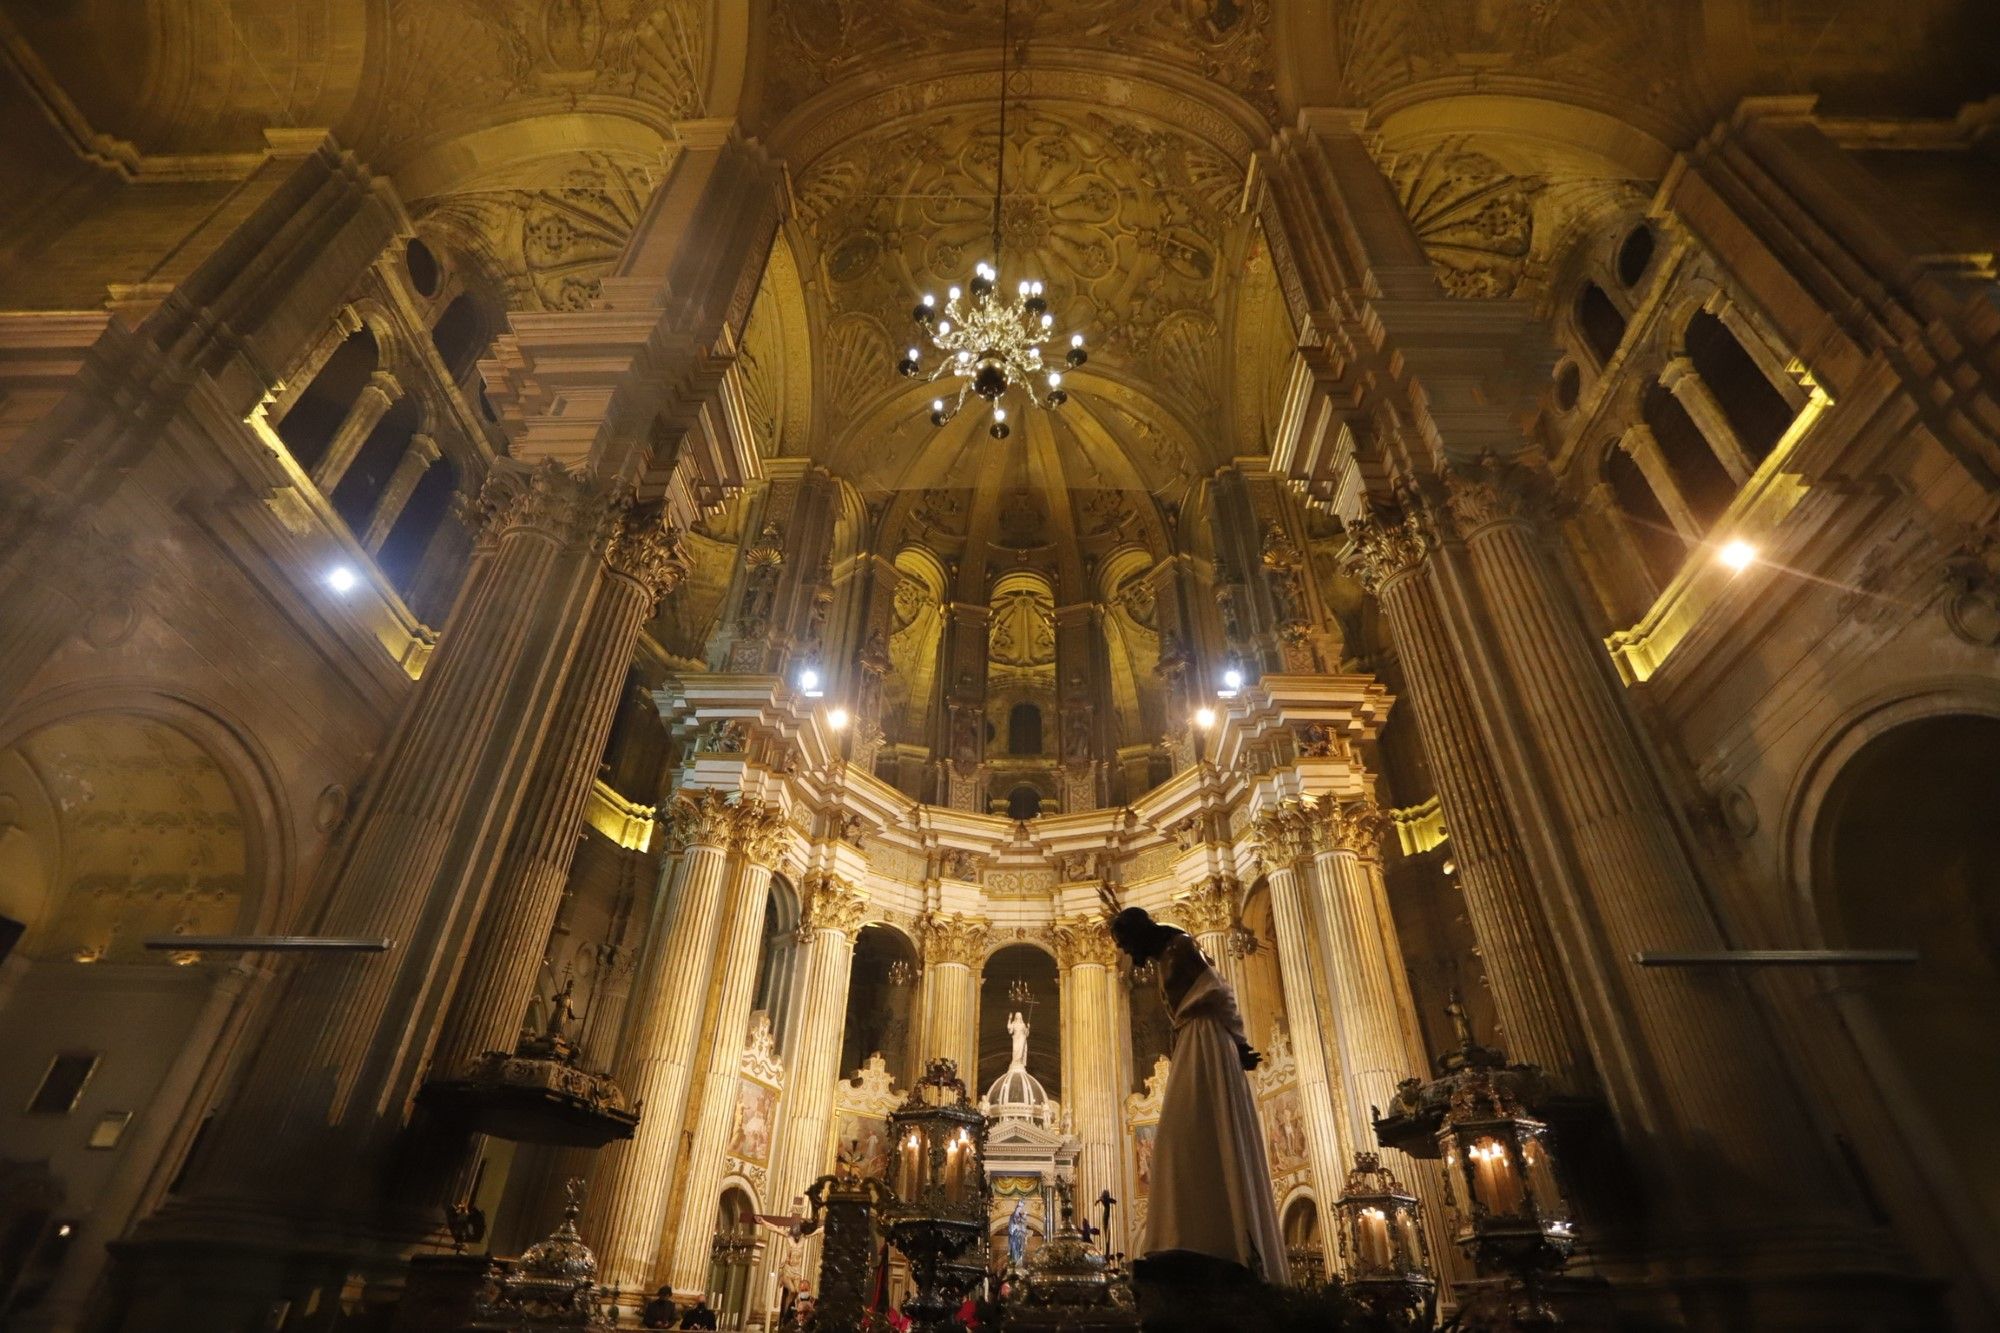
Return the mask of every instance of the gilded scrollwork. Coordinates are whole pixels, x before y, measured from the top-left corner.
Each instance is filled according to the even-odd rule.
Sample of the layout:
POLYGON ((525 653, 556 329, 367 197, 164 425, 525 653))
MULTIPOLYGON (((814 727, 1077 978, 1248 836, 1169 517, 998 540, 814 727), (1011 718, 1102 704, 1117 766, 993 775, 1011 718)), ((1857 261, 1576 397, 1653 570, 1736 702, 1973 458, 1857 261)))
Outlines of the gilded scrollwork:
POLYGON ((953 964, 973 968, 978 967, 983 958, 992 923, 987 918, 954 914, 927 914, 920 923, 925 965, 953 964))

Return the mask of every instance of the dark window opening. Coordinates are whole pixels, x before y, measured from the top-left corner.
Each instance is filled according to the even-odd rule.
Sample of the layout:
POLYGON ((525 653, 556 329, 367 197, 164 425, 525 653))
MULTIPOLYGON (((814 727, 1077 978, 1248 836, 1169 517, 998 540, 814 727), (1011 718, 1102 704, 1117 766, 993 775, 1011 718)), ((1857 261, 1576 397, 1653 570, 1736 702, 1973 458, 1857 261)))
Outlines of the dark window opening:
POLYGON ((1580 399, 1580 370, 1574 363, 1570 362, 1560 367, 1554 380, 1554 397, 1559 410, 1566 412, 1574 409, 1580 399))
POLYGON ((462 293, 449 304, 432 329, 432 340, 453 381, 462 383, 473 369, 494 334, 472 293, 462 293))
POLYGON ((1656 591, 1663 590, 1672 581, 1684 560, 1686 549, 1670 518, 1636 461, 1614 443, 1606 455, 1602 472, 1656 591))
POLYGON ((29 1114, 66 1115, 74 1108, 100 1059, 96 1052, 63 1052, 53 1058, 27 1108, 29 1114))
POLYGON ((1635 287, 1644 276, 1655 251, 1655 238, 1649 227, 1640 224, 1627 236, 1619 249, 1615 266, 1619 282, 1627 288, 1635 287))
POLYGON ((419 295, 428 298, 437 295, 441 278, 441 268, 433 251, 421 239, 413 238, 406 245, 405 256, 406 268, 413 287, 419 295))
POLYGON ((1734 498, 1737 486, 1710 447, 1706 438, 1670 391, 1656 383, 1649 388, 1641 401, 1641 415, 1658 442, 1665 464, 1694 518, 1704 531, 1716 522, 1734 498))
POLYGON ((397 520, 384 539, 377 555, 379 565, 395 587, 407 596, 419 573, 432 541, 448 514, 457 488, 457 471, 448 460, 438 459, 432 463, 417 483, 397 520))
POLYGON ((1609 363, 1621 344, 1626 331, 1626 319, 1608 296, 1595 282, 1585 284, 1578 301, 1576 318, 1579 330, 1587 346, 1600 365, 1609 363))
POLYGON ((1685 341, 1688 358, 1715 399, 1753 465, 1766 458, 1789 427, 1794 415, 1790 406, 1726 325, 1707 311, 1699 311, 1690 320, 1685 341))
POLYGON ((1009 712, 1008 732, 1009 752, 1015 755, 1040 755, 1043 751, 1043 722, 1041 710, 1033 703, 1016 703, 1009 712))
POLYGON ((333 353, 279 422, 276 431, 301 469, 310 472, 321 460, 379 363, 379 349, 373 333, 365 327, 349 336, 333 353))

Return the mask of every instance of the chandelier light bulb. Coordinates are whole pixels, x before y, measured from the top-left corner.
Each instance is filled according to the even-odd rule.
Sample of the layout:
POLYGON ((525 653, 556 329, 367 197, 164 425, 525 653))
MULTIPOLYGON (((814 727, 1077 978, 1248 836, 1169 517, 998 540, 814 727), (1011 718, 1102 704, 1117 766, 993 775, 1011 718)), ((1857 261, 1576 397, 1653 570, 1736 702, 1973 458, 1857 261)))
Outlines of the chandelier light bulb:
POLYGON ((1027 280, 1023 280, 1018 285, 1018 294, 1024 297, 1032 294, 1033 284, 1027 280))
POLYGON ((926 291, 921 298, 921 303, 927 308, 935 306, 935 298, 933 294, 926 291))
POLYGON ((914 361, 918 360, 920 356, 920 350, 913 346, 908 349, 907 355, 910 360, 914 361))
POLYGON ((962 294, 961 290, 958 286, 954 285, 948 288, 948 300, 955 302, 959 300, 962 294))
POLYGON ((994 415, 995 420, 1004 422, 1006 419, 1006 411, 1004 407, 995 406, 994 415))
POLYGON ((1051 389, 1055 389, 1060 387, 1062 380, 1061 372, 1057 371, 1050 371, 1047 377, 1047 381, 1051 389))
POLYGON ((1080 332, 1071 335, 1070 344, 1072 348, 1081 348, 1084 343, 1084 335, 1080 332))
POLYGON ((972 352, 968 349, 961 349, 957 354, 957 361, 962 364, 970 362, 972 358, 972 352))
POLYGON ((1039 280, 1032 282, 1032 293, 1035 295, 1042 295, 1044 291, 1044 284, 1039 280))
POLYGON ((1051 328, 1054 322, 1054 318, 1052 314, 1045 313, 1041 315, 1041 324, 1044 329, 1051 328))
POLYGON ((941 320, 938 324, 938 331, 940 335, 946 335, 950 333, 952 326, 950 320, 941 320))

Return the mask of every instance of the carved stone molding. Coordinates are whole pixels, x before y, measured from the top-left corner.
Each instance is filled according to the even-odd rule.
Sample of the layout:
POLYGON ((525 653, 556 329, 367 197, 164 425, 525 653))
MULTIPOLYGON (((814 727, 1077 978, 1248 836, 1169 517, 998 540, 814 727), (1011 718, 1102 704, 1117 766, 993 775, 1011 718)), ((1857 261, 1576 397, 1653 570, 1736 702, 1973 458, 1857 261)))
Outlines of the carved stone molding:
POLYGON ((1370 861, 1381 860, 1385 841, 1393 830, 1393 818, 1373 802, 1362 800, 1341 803, 1329 795, 1321 799, 1310 825, 1312 841, 1315 851, 1348 853, 1370 861))
POLYGON ((1065 970, 1082 966, 1115 967, 1119 951, 1104 920, 1093 915, 1060 918, 1049 927, 1049 937, 1059 965, 1065 970))
POLYGON ((1559 489, 1546 469, 1516 460, 1487 457, 1474 464, 1448 469, 1438 475, 1444 513, 1458 533, 1468 538, 1494 524, 1510 521, 1536 527, 1558 521, 1569 515, 1574 505, 1559 489))
POLYGON ((805 881, 805 908, 799 934, 802 941, 815 931, 828 930, 851 936, 858 930, 866 913, 868 898, 864 892, 844 879, 830 874, 819 874, 805 881))
POLYGON ((975 969, 982 961, 991 926, 989 919, 956 914, 942 915, 932 914, 922 919, 921 928, 924 958, 927 965, 955 964, 975 969))

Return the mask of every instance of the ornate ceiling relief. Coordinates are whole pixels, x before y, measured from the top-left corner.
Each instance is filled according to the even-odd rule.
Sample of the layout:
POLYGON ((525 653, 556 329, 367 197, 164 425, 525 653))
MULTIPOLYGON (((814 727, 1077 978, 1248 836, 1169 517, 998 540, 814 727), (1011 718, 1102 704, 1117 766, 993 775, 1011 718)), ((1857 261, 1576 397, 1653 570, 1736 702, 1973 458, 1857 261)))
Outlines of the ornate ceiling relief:
POLYGON ((659 128, 703 115, 709 41, 704 0, 432 0, 389 7, 386 66, 378 100, 362 112, 356 139, 372 159, 385 160, 406 145, 436 141, 491 124, 584 109, 628 115, 659 128))
MULTIPOLYGON (((1153 0, 1136 6, 1128 0, 1016 0, 1012 17, 1016 32, 1034 43, 1145 56, 1189 67, 1243 98, 1269 119, 1278 111, 1271 65, 1271 0, 1153 0)), ((765 97, 779 114, 862 67, 886 58, 909 58, 974 44, 997 45, 1002 8, 991 0, 776 0, 772 21, 772 55, 766 64, 765 97)))
POLYGON ((1394 155, 1384 166, 1447 294, 1470 298, 1502 298, 1514 295, 1521 283, 1533 245, 1535 199, 1544 186, 1539 179, 1512 175, 1495 160, 1468 147, 1465 138, 1450 138, 1424 149, 1394 155))
POLYGON ((437 233, 449 246, 476 256, 506 284, 510 307, 527 310, 566 310, 583 308, 596 296, 602 279, 621 253, 645 203, 666 168, 661 160, 638 164, 588 152, 564 160, 553 182, 538 188, 471 189, 417 205, 416 214, 424 229, 437 233))
POLYGON ((1329 103, 1382 106, 1404 91, 1434 80, 1464 81, 1502 72, 1516 85, 1536 83, 1539 93, 1639 117, 1657 128, 1697 132, 1706 115, 1700 81, 1693 75, 1692 39, 1700 29, 1685 6, 1637 0, 1347 0, 1325 7, 1324 28, 1307 29, 1307 37, 1323 37, 1333 59, 1325 76, 1306 73, 1309 84, 1325 79, 1326 87, 1308 87, 1305 94, 1329 103))
MULTIPOLYGON (((1191 134, 1129 117, 1032 101, 1010 126, 1008 190, 1001 212, 1003 280, 1029 275, 1047 280, 1058 325, 1091 329, 1095 373, 1128 374, 1191 421, 1216 424, 1222 396, 1218 289, 1243 175, 1230 155, 1191 134)), ((891 329, 904 329, 914 294, 942 288, 987 255, 996 161, 992 108, 973 104, 843 141, 812 162, 797 178, 800 226, 814 240, 830 328, 822 406, 830 422, 853 422, 868 400, 893 396, 891 329)))

